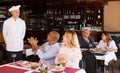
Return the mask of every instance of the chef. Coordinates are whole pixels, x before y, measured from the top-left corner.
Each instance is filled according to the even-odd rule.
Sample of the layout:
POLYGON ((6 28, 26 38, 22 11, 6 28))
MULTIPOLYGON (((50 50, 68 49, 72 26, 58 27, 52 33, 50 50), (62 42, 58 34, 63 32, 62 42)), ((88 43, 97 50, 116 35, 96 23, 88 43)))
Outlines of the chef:
POLYGON ((9 9, 9 13, 10 12, 12 16, 6 20, 4 21, 3 26, 3 35, 6 45, 7 55, 7 59, 8 63, 12 62, 16 60, 16 61, 21 60, 22 60, 23 50, 23 41, 25 34, 26 26, 25 25, 25 21, 20 18, 19 19, 20 13, 20 9, 18 9, 22 6, 18 5, 17 6, 13 6, 9 9))

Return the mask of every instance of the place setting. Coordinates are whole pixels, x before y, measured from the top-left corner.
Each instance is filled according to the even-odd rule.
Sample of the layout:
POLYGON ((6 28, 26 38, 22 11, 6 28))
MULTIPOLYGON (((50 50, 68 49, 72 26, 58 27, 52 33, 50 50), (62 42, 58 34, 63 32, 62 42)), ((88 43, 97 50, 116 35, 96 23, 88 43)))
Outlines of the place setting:
POLYGON ((95 49, 90 49, 90 52, 94 54, 95 55, 101 56, 105 55, 107 51, 101 50, 97 48, 93 48, 95 49))

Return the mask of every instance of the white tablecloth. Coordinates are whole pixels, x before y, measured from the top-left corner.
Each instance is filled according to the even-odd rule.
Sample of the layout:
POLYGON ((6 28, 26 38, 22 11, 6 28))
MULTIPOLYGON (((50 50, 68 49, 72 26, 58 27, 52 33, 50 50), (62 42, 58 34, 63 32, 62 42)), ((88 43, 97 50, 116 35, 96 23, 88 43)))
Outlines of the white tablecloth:
POLYGON ((87 72, 83 69, 81 69, 76 72, 74 73, 85 73, 87 72))
POLYGON ((118 61, 117 60, 117 58, 114 52, 106 52, 106 54, 102 56, 95 55, 96 59, 99 60, 104 60, 104 64, 107 65, 108 65, 108 63, 112 60, 118 61))

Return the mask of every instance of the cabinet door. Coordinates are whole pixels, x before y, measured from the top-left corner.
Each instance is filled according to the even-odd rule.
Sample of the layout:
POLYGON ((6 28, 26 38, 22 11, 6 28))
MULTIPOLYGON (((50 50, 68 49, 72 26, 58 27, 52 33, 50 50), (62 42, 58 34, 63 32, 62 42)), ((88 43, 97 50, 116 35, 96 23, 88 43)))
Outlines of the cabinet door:
POLYGON ((6 19, 7 15, 7 7, 5 6, 1 6, 0 9, 0 32, 2 29, 4 20, 6 19))

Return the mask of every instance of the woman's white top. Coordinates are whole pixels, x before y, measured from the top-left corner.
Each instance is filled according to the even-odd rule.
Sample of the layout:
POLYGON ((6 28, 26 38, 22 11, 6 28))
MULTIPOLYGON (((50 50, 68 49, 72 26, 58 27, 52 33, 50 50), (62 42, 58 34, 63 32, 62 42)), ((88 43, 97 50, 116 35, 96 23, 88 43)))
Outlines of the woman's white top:
POLYGON ((114 40, 113 40, 109 42, 109 46, 107 46, 107 43, 102 40, 100 40, 99 45, 98 43, 97 48, 102 49, 100 50, 105 50, 105 48, 106 46, 111 49, 118 49, 114 40))
POLYGON ((15 20, 12 18, 14 17, 12 17, 8 18, 8 19, 4 21, 3 28, 3 34, 6 45, 7 52, 8 51, 17 52, 18 51, 22 51, 23 49, 23 41, 25 34, 26 26, 24 20, 20 19, 22 18, 18 18, 15 20))
POLYGON ((82 56, 80 48, 73 48, 61 47, 58 55, 61 54, 65 54, 67 56, 67 60, 66 67, 68 67, 79 68, 79 62, 82 56))

